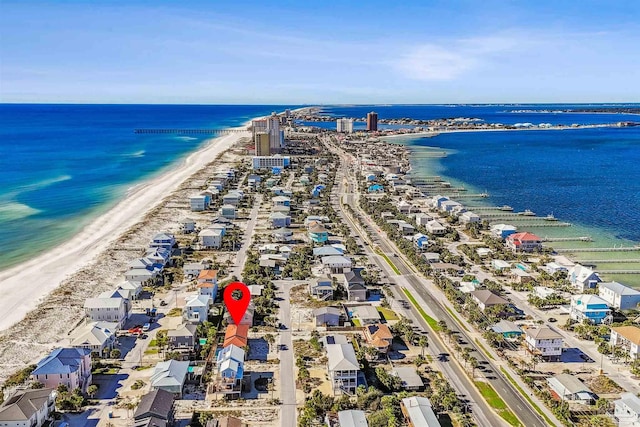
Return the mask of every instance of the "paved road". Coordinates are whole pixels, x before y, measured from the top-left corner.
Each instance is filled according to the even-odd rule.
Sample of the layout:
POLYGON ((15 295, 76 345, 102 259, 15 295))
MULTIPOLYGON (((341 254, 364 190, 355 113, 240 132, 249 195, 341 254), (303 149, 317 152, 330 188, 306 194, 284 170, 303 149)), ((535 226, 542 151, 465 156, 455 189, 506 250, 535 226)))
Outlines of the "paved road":
POLYGON ((280 423, 281 427, 293 427, 297 425, 297 418, 296 395, 292 334, 291 330, 293 323, 291 319, 290 304, 290 291, 295 283, 284 283, 278 280, 277 284, 279 292, 283 292, 281 296, 279 317, 280 321, 286 327, 279 332, 279 342, 280 346, 285 346, 279 351, 280 369, 280 398, 281 402, 280 423))
POLYGON ((258 213, 262 200, 262 194, 255 194, 254 204, 250 213, 246 229, 244 232, 243 238, 241 246, 236 255, 236 264, 230 269, 229 276, 235 275, 236 277, 241 278, 241 274, 245 264, 248 248, 250 247, 253 236, 253 230, 257 222, 258 213))
MULTIPOLYGON (((445 320, 450 330, 456 331, 458 336, 462 338, 472 350, 472 354, 480 363, 492 368, 494 375, 488 380, 501 397, 527 427, 546 427, 546 423, 502 374, 490 360, 476 346, 463 329, 458 328, 457 324, 451 316, 431 294, 427 289, 427 285, 436 288, 432 281, 421 278, 414 274, 401 257, 394 257, 393 260, 401 275, 422 298, 438 320, 445 320)), ((397 249, 383 237, 377 226, 367 226, 369 235, 374 237, 376 243, 384 254, 392 255, 397 253, 397 249)), ((353 193, 344 193, 342 187, 340 192, 344 197, 344 203, 349 205, 356 211, 360 210, 353 193)), ((346 177, 348 172, 347 165, 348 161, 343 155, 341 168, 346 177)), ((349 190, 354 191, 353 174, 349 178, 349 190)), ((477 395, 476 387, 469 387, 469 395, 477 395)), ((481 411, 486 416, 494 413, 486 407, 481 411)), ((464 381, 465 374, 454 376, 450 378, 464 381)), ((475 397, 472 399, 478 403, 485 401, 480 398, 475 397)))

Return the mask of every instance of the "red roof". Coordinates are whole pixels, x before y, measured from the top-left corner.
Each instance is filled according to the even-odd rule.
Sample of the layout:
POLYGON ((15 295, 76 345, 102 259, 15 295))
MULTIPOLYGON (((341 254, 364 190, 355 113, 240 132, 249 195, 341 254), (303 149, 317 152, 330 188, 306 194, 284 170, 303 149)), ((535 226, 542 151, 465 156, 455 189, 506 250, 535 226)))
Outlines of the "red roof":
MULTIPOLYGON (((519 242, 530 241, 541 241, 541 238, 536 235, 532 233, 526 232, 522 232, 520 233, 515 233, 508 236, 507 239, 514 241, 519 241, 519 242)), ((518 242, 516 242, 514 243, 518 244, 518 242)))
POLYGON ((239 347, 245 347, 247 344, 247 339, 249 327, 248 325, 240 325, 230 324, 227 326, 223 348, 233 344, 239 347))

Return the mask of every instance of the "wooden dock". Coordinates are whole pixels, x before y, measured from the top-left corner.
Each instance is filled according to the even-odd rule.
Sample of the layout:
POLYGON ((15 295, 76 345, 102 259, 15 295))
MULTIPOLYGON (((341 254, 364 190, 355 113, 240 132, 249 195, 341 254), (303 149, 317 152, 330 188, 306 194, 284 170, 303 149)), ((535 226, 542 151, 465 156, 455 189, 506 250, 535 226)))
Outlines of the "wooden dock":
POLYGON ((576 241, 580 241, 589 242, 593 241, 591 237, 587 236, 577 236, 575 237, 558 237, 554 238, 546 237, 542 238, 542 242, 561 242, 576 241))
POLYGON ((599 248, 574 248, 570 249, 566 248, 556 249, 555 251, 559 253, 587 252, 627 252, 640 251, 640 246, 635 246, 633 247, 621 247, 599 248))
POLYGON ((639 263, 640 265, 640 259, 594 259, 592 260, 581 260, 580 262, 584 264, 586 263, 595 264, 599 264, 608 263, 612 264, 623 263, 639 263))

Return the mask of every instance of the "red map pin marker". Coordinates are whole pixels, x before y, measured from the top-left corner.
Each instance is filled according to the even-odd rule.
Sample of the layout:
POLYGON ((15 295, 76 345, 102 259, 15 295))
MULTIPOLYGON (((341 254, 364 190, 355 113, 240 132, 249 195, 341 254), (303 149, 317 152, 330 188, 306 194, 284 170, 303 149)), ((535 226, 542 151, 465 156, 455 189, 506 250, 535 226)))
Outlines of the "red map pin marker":
POLYGON ((225 305, 231 316, 235 324, 239 325, 248 307, 251 296, 248 288, 243 282, 233 282, 225 287, 223 297, 225 305), (235 299, 233 296, 234 291, 240 291, 241 295, 239 299, 235 299))

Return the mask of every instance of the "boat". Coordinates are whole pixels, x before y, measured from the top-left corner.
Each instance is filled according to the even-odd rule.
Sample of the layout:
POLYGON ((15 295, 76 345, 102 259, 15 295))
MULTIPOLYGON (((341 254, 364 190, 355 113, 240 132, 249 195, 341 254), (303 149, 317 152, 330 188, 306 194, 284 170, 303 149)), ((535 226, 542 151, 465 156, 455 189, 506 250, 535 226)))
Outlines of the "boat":
POLYGON ((528 216, 535 216, 535 213, 528 209, 527 208, 524 212, 520 212, 518 213, 519 215, 528 216))
POLYGON ((504 205, 500 207, 499 210, 504 211, 513 211, 513 208, 510 206, 508 205, 504 205))
POLYGON ((548 214, 544 219, 544 220, 549 221, 558 221, 558 219, 552 214, 548 214))

